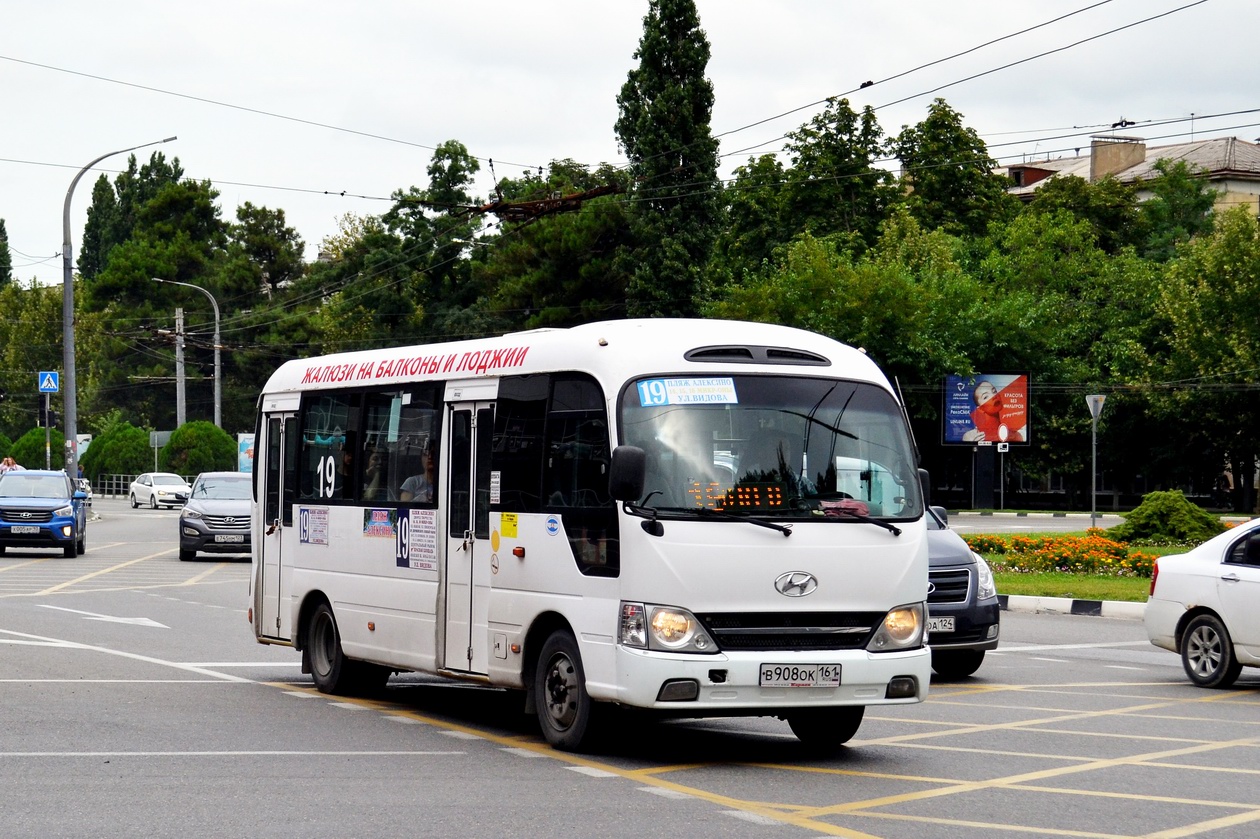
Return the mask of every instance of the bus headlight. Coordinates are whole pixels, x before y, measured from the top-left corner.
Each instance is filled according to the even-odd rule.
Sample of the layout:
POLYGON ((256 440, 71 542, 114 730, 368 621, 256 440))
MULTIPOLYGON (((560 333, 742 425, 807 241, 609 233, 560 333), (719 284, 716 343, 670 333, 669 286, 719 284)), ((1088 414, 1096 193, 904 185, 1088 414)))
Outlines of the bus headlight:
POLYGON ((921 602, 897 607, 888 612, 866 648, 869 652, 881 652, 913 649, 922 646, 924 631, 924 619, 925 605, 921 602))
POLYGON ((649 604, 621 602, 619 642, 626 646, 661 651, 709 654, 718 652, 717 645, 691 613, 679 608, 649 604))

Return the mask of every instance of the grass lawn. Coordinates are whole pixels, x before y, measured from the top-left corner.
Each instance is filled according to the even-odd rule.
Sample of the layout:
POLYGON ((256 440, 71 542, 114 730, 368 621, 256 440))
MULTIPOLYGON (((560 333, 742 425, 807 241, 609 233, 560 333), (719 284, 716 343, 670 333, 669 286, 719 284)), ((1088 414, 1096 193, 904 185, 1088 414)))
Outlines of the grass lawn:
POLYGON ((1146 602, 1150 589, 1150 579, 1142 578, 1048 572, 1042 573, 1018 573, 994 572, 998 593, 1005 595, 1020 595, 1100 600, 1146 602))
MULTIPOLYGON (((1150 578, 1126 577, 1096 574, 1077 574, 1053 572, 1023 573, 994 571, 999 594, 1119 601, 1144 602, 1149 598, 1150 578)), ((1088 534, 1083 530, 1078 532, 1033 532, 1019 534, 1030 538, 1064 536, 1084 537, 1088 534)), ((1161 555, 1184 552, 1184 548, 1163 548, 1140 549, 1161 555)), ((988 554, 985 559, 992 564, 1000 563, 1003 557, 988 554)))

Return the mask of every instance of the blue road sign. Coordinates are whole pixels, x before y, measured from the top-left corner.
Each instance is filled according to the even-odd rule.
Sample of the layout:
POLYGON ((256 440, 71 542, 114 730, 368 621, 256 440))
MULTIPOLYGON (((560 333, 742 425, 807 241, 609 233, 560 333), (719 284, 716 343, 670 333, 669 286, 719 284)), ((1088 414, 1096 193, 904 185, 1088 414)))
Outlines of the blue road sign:
POLYGON ((42 371, 38 373, 38 391, 41 393, 54 393, 59 392, 59 372, 55 371, 42 371))

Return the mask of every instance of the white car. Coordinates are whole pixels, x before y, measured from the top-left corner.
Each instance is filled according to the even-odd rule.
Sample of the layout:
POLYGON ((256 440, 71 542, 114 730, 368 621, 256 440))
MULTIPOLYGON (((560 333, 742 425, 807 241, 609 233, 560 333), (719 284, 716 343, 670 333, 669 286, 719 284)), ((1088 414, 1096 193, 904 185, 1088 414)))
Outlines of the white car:
POLYGON ((130 485, 129 494, 130 504, 133 509, 144 503, 155 510, 160 506, 168 507, 183 506, 187 501, 192 489, 183 477, 173 473, 153 472, 139 475, 130 485))
POLYGON ((1260 666, 1260 567, 1260 519, 1256 519, 1210 539, 1185 554, 1158 558, 1143 619, 1152 644, 1180 653, 1186 674, 1196 685, 1212 688, 1226 688, 1234 683, 1244 666, 1260 666))

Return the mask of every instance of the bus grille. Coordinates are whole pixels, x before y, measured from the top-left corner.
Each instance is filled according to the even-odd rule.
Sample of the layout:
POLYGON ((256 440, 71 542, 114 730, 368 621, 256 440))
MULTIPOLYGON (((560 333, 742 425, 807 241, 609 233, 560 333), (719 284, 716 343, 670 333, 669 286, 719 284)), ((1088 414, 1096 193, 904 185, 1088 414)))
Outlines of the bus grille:
POLYGON ((965 603, 968 597, 970 582, 970 573, 967 568, 929 571, 930 590, 928 596, 928 605, 935 604, 965 603))
POLYGON ((884 613, 842 612, 793 612, 789 613, 712 613, 696 615, 721 649, 731 651, 770 651, 859 649, 865 646, 884 617, 884 613))

